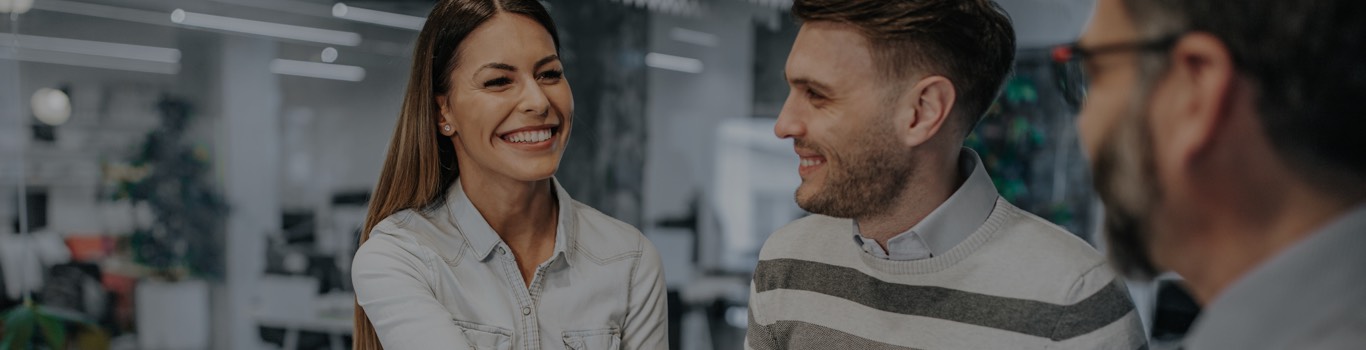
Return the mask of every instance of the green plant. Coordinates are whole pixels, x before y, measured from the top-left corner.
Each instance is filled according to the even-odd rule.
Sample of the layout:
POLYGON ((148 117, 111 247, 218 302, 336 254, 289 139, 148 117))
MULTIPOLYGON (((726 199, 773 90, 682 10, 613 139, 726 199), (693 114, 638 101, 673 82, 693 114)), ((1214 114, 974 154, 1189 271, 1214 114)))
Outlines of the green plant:
POLYGON ((160 278, 173 281, 193 276, 211 279, 221 277, 223 270, 222 250, 224 219, 228 210, 226 200, 211 182, 211 162, 208 149, 194 146, 188 140, 187 130, 193 118, 191 104, 183 99, 167 96, 158 103, 161 120, 157 128, 149 132, 138 152, 125 162, 106 164, 104 169, 106 178, 113 181, 112 199, 146 204, 154 214, 155 222, 147 223, 135 222, 137 226, 130 236, 129 245, 135 262, 151 269, 151 274, 160 278))
POLYGON ((27 350, 36 348, 33 342, 37 331, 45 342, 48 349, 66 349, 66 323, 74 323, 93 328, 93 323, 76 316, 50 310, 35 304, 30 298, 26 297, 23 304, 5 312, 0 317, 3 323, 0 323, 0 350, 27 350))

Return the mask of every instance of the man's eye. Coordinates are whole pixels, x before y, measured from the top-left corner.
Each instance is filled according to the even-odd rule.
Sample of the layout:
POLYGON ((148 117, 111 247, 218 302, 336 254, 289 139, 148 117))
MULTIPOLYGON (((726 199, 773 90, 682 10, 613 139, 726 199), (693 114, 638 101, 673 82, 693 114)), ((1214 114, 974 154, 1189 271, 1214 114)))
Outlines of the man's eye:
POLYGON ((821 94, 810 89, 807 89, 805 93, 807 98, 813 100, 824 100, 825 96, 821 95, 821 94))

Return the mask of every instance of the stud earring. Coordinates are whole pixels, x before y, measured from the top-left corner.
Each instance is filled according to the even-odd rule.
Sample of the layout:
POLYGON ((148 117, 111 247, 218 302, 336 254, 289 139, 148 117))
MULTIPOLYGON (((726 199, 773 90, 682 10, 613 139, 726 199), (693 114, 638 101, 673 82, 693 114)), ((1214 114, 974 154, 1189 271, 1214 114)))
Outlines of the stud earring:
POLYGON ((444 133, 449 134, 451 133, 453 129, 451 125, 443 125, 442 129, 444 133))

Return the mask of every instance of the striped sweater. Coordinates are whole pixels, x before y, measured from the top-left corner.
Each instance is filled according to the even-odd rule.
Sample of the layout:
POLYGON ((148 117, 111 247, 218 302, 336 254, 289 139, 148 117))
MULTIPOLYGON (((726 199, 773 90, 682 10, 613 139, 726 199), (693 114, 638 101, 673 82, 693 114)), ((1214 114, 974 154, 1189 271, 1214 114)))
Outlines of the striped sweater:
POLYGON ((986 222, 966 239, 945 254, 922 260, 902 261, 876 259, 848 240, 849 220, 813 215, 796 221, 775 232, 764 245, 752 284, 746 350, 802 349, 1144 349, 1147 343, 1140 320, 1124 285, 1096 250, 1066 231, 1000 199, 986 222))

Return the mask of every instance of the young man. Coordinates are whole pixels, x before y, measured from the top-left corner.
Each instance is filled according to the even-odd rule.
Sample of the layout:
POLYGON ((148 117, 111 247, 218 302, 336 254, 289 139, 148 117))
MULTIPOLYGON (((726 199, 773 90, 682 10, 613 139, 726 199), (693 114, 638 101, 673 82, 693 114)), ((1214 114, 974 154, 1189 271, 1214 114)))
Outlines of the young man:
POLYGON ((779 137, 793 139, 803 181, 796 193, 797 204, 814 215, 796 221, 774 233, 762 249, 753 282, 746 347, 750 349, 1130 349, 1145 347, 1146 337, 1128 294, 1101 254, 1075 236, 1000 199, 978 156, 961 144, 992 103, 1012 65, 1016 42, 1009 18, 990 0, 797 0, 792 11, 803 23, 785 68, 791 91, 774 130, 779 137))
POLYGON ((1118 268, 1139 279, 1168 269, 1181 275, 1204 310, 1186 340, 1186 349, 1366 349, 1366 163, 1366 49, 1366 4, 1358 0, 1283 1, 1279 0, 1100 0, 1080 44, 1058 49, 1056 57, 1084 70, 1090 83, 1089 95, 1075 89, 1072 96, 1086 98, 1078 123, 1084 147, 1093 163, 1097 189, 1107 206, 1107 239, 1118 268))

